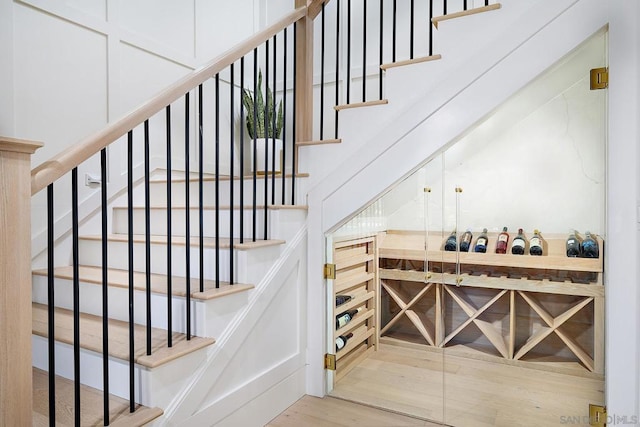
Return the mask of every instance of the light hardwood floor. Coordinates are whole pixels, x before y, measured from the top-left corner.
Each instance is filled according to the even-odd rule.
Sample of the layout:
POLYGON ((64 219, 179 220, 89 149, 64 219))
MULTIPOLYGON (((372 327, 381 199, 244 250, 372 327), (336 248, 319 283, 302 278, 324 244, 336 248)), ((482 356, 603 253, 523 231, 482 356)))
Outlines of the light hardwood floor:
POLYGON ((320 398, 309 396, 304 396, 293 405, 269 423, 267 427, 359 427, 409 427, 417 426, 428 427, 441 425, 410 417, 331 397, 320 398))
POLYGON ((588 372, 583 375, 563 373, 458 356, 440 349, 412 348, 381 343, 379 350, 362 362, 337 383, 331 395, 337 397, 454 426, 550 426, 567 424, 567 420, 587 420, 589 403, 604 404, 604 379, 588 372))

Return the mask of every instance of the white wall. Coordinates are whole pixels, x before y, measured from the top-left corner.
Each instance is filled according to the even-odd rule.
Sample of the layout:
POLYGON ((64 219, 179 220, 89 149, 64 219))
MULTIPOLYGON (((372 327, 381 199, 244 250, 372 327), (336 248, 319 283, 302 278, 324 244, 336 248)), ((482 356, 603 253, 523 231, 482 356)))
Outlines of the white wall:
MULTIPOLYGON (((2 1, 0 8, 0 53, 4 53, 0 78, 0 134, 45 142, 45 146, 32 157, 32 165, 36 166, 126 114, 182 76, 227 50, 292 9, 294 2, 281 0, 268 6, 264 0, 241 0, 233 2, 192 0, 186 2, 176 0, 124 2, 112 0, 49 2, 38 0, 2 1)), ((126 136, 108 149, 110 196, 126 185, 126 136)), ((96 156, 78 167, 80 184, 79 195, 81 219, 97 207, 98 189, 84 186, 85 174, 100 175, 99 157, 96 156)), ((178 100, 172 107, 173 168, 184 169, 184 100, 178 100)), ((163 110, 150 120, 151 169, 165 166, 165 119, 163 110)), ((55 211, 57 236, 68 230, 70 210, 70 177, 65 177, 55 185, 55 211)), ((33 251, 37 253, 42 250, 45 230, 45 194, 41 192, 32 199, 33 251)), ((228 107, 229 73, 221 75, 221 141, 228 141, 231 127, 228 107)), ((196 129, 195 125, 196 97, 192 94, 190 107, 192 115, 189 131, 191 170, 197 169, 196 129)), ((141 176, 143 164, 142 127, 134 131, 134 173, 137 178, 141 176)), ((205 124, 210 126, 213 119, 213 102, 205 104, 205 124)), ((227 144, 220 154, 223 170, 228 170, 229 156, 227 144)), ((205 152, 205 169, 213 170, 211 149, 205 152)), ((213 81, 205 84, 205 95, 213 95, 213 81)), ((237 90, 236 107, 238 111, 240 98, 237 90)), ((212 139, 212 132, 205 132, 212 139)))
POLYGON ((589 230, 604 237, 605 227, 606 101, 606 91, 590 91, 589 86, 589 69, 606 65, 606 34, 602 31, 550 70, 516 94, 422 168, 392 189, 381 200, 390 229, 420 230, 424 228, 424 187, 430 187, 428 224, 432 230, 449 232, 456 227, 456 205, 454 187, 461 187, 458 230, 469 228, 477 232, 486 227, 491 231, 499 231, 505 225, 514 233, 519 227, 530 233, 536 228, 545 233, 568 233, 569 228, 583 232, 589 230))

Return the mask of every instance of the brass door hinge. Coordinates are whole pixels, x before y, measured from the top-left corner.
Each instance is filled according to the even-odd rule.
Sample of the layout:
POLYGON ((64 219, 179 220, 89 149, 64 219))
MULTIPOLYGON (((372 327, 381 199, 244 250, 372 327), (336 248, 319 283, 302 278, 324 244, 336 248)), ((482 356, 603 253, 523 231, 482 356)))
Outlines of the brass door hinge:
POLYGON ((331 354, 327 353, 326 355, 325 353, 324 364, 324 369, 336 371, 336 358, 335 354, 331 354))
POLYGON ((600 68, 590 69, 590 90, 604 89, 608 87, 608 68, 604 67, 600 68))
POLYGON ((332 279, 332 280, 336 278, 336 265, 334 264, 325 264, 324 267, 324 278, 327 279, 332 279))
POLYGON ((602 427, 606 427, 607 416, 606 407, 599 405, 589 404, 589 423, 591 426, 602 427))

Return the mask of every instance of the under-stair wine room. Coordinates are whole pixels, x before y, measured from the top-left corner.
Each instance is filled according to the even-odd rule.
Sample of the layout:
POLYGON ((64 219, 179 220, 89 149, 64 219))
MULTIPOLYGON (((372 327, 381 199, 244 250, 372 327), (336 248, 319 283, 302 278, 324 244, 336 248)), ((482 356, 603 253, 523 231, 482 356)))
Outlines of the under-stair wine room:
POLYGON ((447 425, 464 426, 585 424, 589 419, 589 404, 604 405, 604 302, 606 285, 603 274, 606 239, 606 91, 590 89, 590 70, 607 65, 607 31, 601 30, 433 156, 348 221, 326 236, 328 272, 327 352, 335 357, 335 370, 328 370, 329 395, 447 425))

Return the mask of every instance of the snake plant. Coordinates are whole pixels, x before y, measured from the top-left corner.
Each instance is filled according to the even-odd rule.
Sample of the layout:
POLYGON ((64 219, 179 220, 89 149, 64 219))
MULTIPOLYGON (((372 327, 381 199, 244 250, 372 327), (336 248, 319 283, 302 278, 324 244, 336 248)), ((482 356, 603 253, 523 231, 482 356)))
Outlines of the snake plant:
POLYGON ((266 98, 267 100, 266 109, 262 92, 262 74, 260 69, 258 77, 257 92, 255 97, 253 92, 246 89, 243 90, 242 101, 246 110, 246 122, 248 133, 251 138, 275 138, 279 139, 283 128, 283 110, 282 101, 278 102, 275 129, 275 134, 273 131, 273 120, 275 112, 275 103, 274 96, 270 88, 267 88, 266 98), (265 118, 268 114, 268 123, 266 123, 266 132, 265 129, 265 118))

